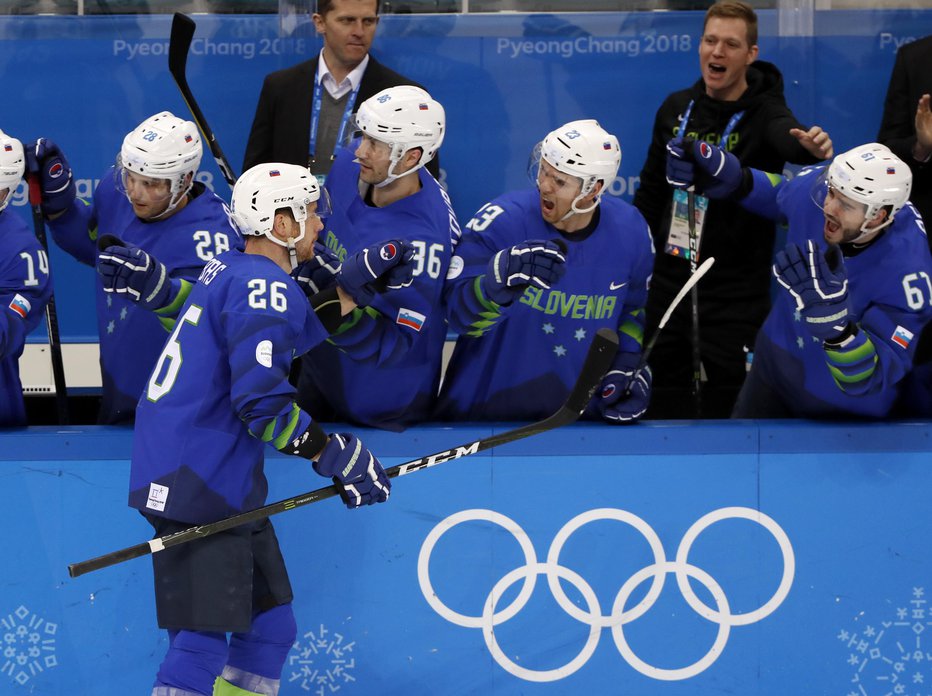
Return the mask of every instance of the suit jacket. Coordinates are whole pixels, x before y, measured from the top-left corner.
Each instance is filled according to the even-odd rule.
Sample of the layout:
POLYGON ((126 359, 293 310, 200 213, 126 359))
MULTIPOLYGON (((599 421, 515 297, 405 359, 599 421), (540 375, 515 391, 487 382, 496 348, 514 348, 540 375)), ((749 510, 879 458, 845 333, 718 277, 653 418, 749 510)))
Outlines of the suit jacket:
MULTIPOLYGON (((306 166, 309 150, 313 89, 319 56, 291 67, 270 73, 264 81, 244 155, 243 171, 264 162, 283 162, 306 166)), ((386 88, 399 85, 422 86, 381 64, 370 54, 356 100, 356 106, 386 88)), ((426 167, 436 177, 439 173, 439 164, 436 156, 426 167)))
POLYGON ((932 35, 904 45, 898 50, 886 97, 882 122, 877 138, 879 142, 885 144, 899 157, 911 167, 913 174, 911 200, 919 210, 928 228, 932 221, 932 161, 923 164, 913 159, 912 149, 916 141, 915 126, 915 116, 917 104, 921 96, 932 91, 932 35))

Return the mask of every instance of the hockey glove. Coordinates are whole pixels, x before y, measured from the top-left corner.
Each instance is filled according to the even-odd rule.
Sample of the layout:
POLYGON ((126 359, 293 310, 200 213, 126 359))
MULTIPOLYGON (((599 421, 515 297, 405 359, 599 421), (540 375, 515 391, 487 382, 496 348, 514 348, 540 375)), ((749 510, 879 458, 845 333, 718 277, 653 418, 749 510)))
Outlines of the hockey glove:
POLYGON ((551 240, 531 240, 502 250, 490 259, 486 272, 480 281, 482 290, 486 297, 499 305, 509 305, 529 286, 548 289, 562 277, 565 271, 565 246, 561 249, 560 245, 551 240))
POLYGON ((841 252, 837 245, 831 244, 823 255, 813 240, 808 240, 805 251, 796 244, 790 244, 776 255, 773 272, 777 280, 795 299, 797 308, 810 333, 823 341, 836 341, 850 331, 851 309, 847 291, 847 277, 841 252))
POLYGON ((393 289, 398 289, 409 286, 413 281, 415 249, 412 245, 400 240, 390 240, 368 247, 345 260, 337 276, 337 284, 350 295, 360 308, 370 305, 378 293, 393 289))
POLYGON ((675 138, 669 141, 666 146, 666 182, 676 188, 688 188, 694 184, 694 166, 691 155, 691 149, 694 142, 692 139, 675 138))
POLYGON ((172 294, 172 281, 165 266, 140 248, 126 245, 123 241, 112 235, 104 235, 98 241, 97 273, 101 276, 104 292, 128 295, 130 299, 146 309, 157 310, 168 304, 172 294))
POLYGON ((43 215, 47 216, 62 212, 70 207, 76 196, 76 192, 72 170, 65 156, 54 142, 45 138, 40 138, 25 148, 27 171, 31 174, 38 176, 41 194, 43 215))
POLYGON ((727 198, 739 189, 743 179, 742 165, 736 156, 718 147, 703 141, 696 141, 692 143, 691 153, 695 166, 695 187, 698 192, 710 198, 715 199, 727 198))
POLYGON ((340 490, 341 497, 348 508, 354 508, 375 503, 385 502, 390 494, 391 483, 378 460, 362 443, 356 436, 349 434, 334 433, 318 458, 313 464, 315 471, 322 476, 331 477, 340 490))
POLYGON ((341 266, 339 258, 320 242, 314 242, 314 255, 312 259, 299 265, 292 274, 299 285, 308 297, 312 296, 334 285, 341 266))
POLYGON ((630 353, 625 353, 616 358, 615 367, 604 376, 600 390, 599 411, 607 422, 619 424, 632 423, 645 413, 650 401, 652 382, 652 374, 649 367, 645 366, 638 374, 634 375, 640 356, 630 353))

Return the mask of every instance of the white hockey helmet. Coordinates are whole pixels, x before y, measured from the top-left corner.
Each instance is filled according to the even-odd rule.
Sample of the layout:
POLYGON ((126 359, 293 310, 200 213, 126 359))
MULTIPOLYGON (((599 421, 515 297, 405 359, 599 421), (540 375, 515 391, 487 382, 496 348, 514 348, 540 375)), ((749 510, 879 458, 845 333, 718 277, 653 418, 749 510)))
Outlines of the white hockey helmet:
POLYGON ((4 196, 0 202, 0 211, 5 210, 24 175, 25 167, 24 151, 21 141, 0 131, 0 195, 4 196), (2 193, 4 189, 7 189, 6 194, 2 193))
POLYGON ((167 209, 159 217, 163 216, 175 208, 191 187, 199 167, 203 152, 200 135, 195 124, 175 116, 166 110, 148 118, 124 137, 118 160, 118 179, 125 193, 125 173, 129 172, 151 178, 168 180, 170 184, 171 200, 167 209))
POLYGON ((363 102, 354 117, 355 131, 363 133, 374 139, 391 146, 390 163, 387 179, 376 186, 383 187, 400 176, 419 170, 434 158, 443 141, 445 133, 445 112, 443 106, 422 89, 411 85, 402 85, 385 89, 363 102), (422 148, 422 154, 416 166, 402 174, 394 174, 395 167, 409 149, 422 148))
POLYGON ((307 220, 310 214, 321 218, 330 214, 329 198, 325 189, 321 188, 317 179, 308 169, 299 165, 280 163, 264 163, 252 167, 239 177, 233 188, 231 203, 231 211, 235 222, 244 236, 264 236, 273 242, 289 249, 293 268, 297 266, 295 244, 305 237, 307 220), (288 208, 300 229, 298 236, 285 240, 279 239, 272 233, 276 211, 288 208), (309 206, 317 201, 317 210, 309 214, 309 206))
MULTIPOLYGON (((865 233, 874 233, 890 224, 909 199, 912 183, 912 173, 908 165, 901 160, 884 145, 876 143, 868 143, 836 156, 827 169, 827 184, 836 191, 855 201, 866 205, 865 219, 860 229, 865 233), (889 206, 889 214, 881 225, 868 229, 867 225, 880 210, 889 206)), ((860 237, 852 241, 860 241, 860 237)))
POLYGON ((551 132, 532 151, 528 173, 534 183, 538 182, 540 161, 545 161, 560 172, 579 178, 581 182, 581 192, 573 202, 569 214, 590 212, 597 206, 603 193, 617 174, 621 161, 621 150, 617 137, 607 132, 593 118, 570 122, 551 132), (578 202, 591 193, 599 180, 605 183, 590 207, 582 210, 577 207, 578 202))

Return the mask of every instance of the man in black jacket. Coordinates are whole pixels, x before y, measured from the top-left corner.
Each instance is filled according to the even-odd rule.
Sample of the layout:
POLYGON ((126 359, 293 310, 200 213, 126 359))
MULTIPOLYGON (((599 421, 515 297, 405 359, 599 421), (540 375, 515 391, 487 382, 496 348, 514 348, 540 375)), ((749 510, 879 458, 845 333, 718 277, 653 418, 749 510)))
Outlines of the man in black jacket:
MULTIPOLYGON (((780 173, 785 162, 812 163, 833 156, 831 139, 820 127, 803 128, 785 102, 782 77, 775 65, 757 60, 757 18, 752 8, 743 2, 724 1, 715 4, 707 11, 699 50, 701 78, 690 88, 669 94, 656 113, 651 143, 633 202, 650 225, 657 253, 647 308, 646 336, 651 336, 667 306, 691 274, 686 216, 673 214, 687 209, 685 191, 678 194, 684 201, 674 209, 674 189, 666 179, 666 145, 671 139, 689 137, 721 146, 738 157, 743 165, 780 173)), ((746 211, 730 201, 708 201, 697 195, 698 261, 715 256, 716 262, 699 286, 700 352, 703 381, 702 412, 697 412, 698 400, 689 398, 693 379, 691 303, 683 302, 664 329, 651 355, 655 391, 647 418, 728 417, 743 380, 755 336, 769 310, 770 269, 775 233, 773 223, 746 211)))
MULTIPOLYGON (((317 11, 312 17, 317 31, 323 38, 324 45, 319 56, 291 67, 271 73, 265 78, 245 151, 243 167, 244 171, 259 163, 284 162, 308 166, 321 182, 329 171, 335 150, 348 127, 348 121, 356 106, 387 87, 402 85, 420 85, 379 63, 369 52, 379 20, 379 0, 318 0, 317 11)), ((436 158, 428 168, 436 177, 439 171, 436 158)))

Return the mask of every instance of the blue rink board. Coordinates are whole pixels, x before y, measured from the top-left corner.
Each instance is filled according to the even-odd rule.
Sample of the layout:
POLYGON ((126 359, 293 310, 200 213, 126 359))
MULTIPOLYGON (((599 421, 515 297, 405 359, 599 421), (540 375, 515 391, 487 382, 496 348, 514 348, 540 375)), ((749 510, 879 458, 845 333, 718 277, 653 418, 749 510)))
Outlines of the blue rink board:
MULTIPOLYGON (((930 424, 817 424, 739 422, 653 423, 627 428, 577 424, 396 480, 389 504, 350 512, 333 499, 274 518, 292 577, 300 633, 283 673, 282 694, 623 694, 632 696, 729 694, 879 696, 932 694, 932 651, 927 591, 932 591, 930 424), (548 573, 562 583, 548 588, 548 573)), ((66 565, 146 540, 149 528, 125 503, 131 430, 91 427, 65 432, 36 428, 0 434, 0 524, 5 536, 0 580, 0 694, 91 694, 98 696, 146 694, 167 641, 155 625, 149 561, 142 558, 71 580, 66 565)), ((492 427, 424 427, 402 433, 366 432, 363 437, 387 467, 491 434, 492 427)), ((324 484, 303 461, 276 455, 270 456, 271 499, 283 499, 324 484)))

